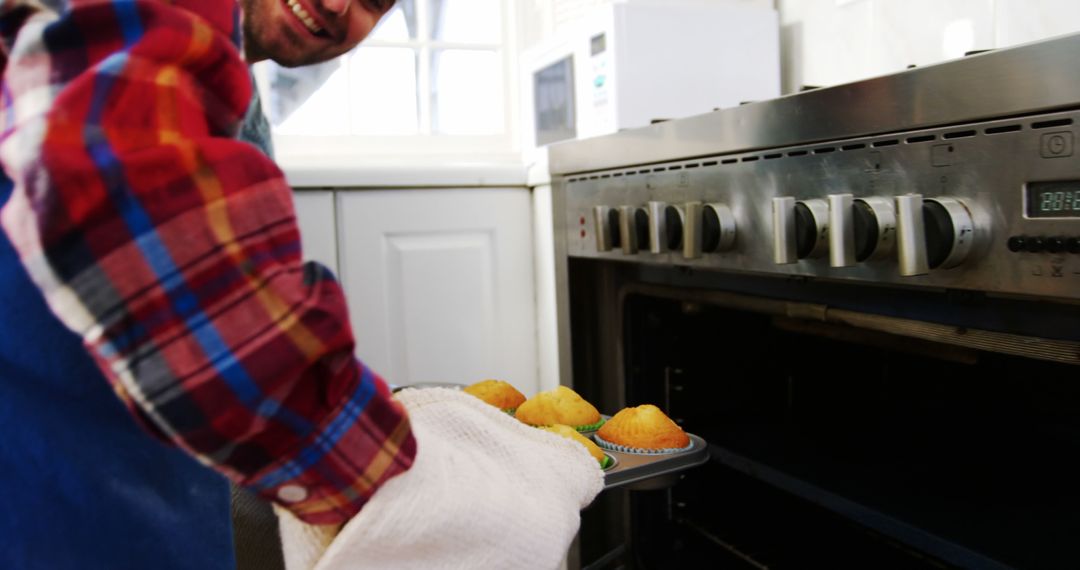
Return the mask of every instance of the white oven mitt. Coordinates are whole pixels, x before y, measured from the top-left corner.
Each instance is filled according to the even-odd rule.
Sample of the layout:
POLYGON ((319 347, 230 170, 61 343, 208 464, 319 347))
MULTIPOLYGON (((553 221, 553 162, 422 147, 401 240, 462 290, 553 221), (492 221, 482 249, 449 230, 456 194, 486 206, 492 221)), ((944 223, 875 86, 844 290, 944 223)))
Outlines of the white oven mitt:
POLYGON ((581 445, 560 436, 528 426, 469 394, 445 388, 407 389, 396 395, 408 412, 418 449, 414 465, 406 472, 388 481, 335 538, 333 529, 306 525, 285 511, 278 508, 287 570, 421 569, 448 568, 475 569, 554 569, 561 563, 580 524, 579 512, 603 489, 603 475, 597 463, 581 445))

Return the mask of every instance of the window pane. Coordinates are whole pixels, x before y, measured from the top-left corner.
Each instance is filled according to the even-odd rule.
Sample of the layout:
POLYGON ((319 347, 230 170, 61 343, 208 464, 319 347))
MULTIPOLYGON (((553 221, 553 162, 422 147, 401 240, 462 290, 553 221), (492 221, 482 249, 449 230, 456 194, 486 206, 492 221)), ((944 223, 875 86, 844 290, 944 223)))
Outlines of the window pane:
POLYGON ((504 128, 503 87, 499 55, 496 51, 474 50, 437 50, 432 53, 434 131, 445 134, 474 135, 501 134, 504 128))
POLYGON ((341 118, 342 110, 348 107, 348 72, 339 61, 334 60, 327 63, 297 68, 284 68, 272 63, 268 64, 268 74, 270 85, 269 100, 267 104, 270 121, 276 133, 294 135, 348 135, 348 126, 341 118))
POLYGON ((430 24, 430 38, 437 40, 455 42, 498 44, 501 40, 501 0, 427 0, 429 9, 428 16, 430 24))
POLYGON ((398 0, 396 5, 382 18, 374 31, 369 37, 373 39, 391 41, 407 41, 417 37, 416 0, 398 0))
POLYGON ((339 117, 351 109, 351 128, 353 134, 368 135, 392 134, 397 135, 418 133, 417 78, 417 56, 414 50, 407 48, 373 48, 361 47, 350 54, 348 66, 350 73, 348 106, 340 108, 339 117))

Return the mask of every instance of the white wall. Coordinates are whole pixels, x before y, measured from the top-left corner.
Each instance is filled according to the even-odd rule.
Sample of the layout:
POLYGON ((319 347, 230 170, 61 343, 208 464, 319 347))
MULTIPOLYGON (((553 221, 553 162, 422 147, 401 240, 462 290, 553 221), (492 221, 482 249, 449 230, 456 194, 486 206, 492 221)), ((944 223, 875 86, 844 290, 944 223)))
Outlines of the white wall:
POLYGON ((926 65, 962 56, 967 51, 1006 47, 1059 35, 1080 31, 1080 3, 1075 0, 777 0, 781 23, 783 91, 790 94, 805 85, 830 86, 902 70, 911 65, 926 65))
MULTIPOLYGON (((519 25, 518 36, 521 49, 527 49, 558 32, 562 28, 570 24, 594 7, 617 2, 631 3, 639 0, 516 0, 518 3, 519 25)), ((690 4, 739 4, 775 8, 774 0, 667 0, 673 3, 690 4)))

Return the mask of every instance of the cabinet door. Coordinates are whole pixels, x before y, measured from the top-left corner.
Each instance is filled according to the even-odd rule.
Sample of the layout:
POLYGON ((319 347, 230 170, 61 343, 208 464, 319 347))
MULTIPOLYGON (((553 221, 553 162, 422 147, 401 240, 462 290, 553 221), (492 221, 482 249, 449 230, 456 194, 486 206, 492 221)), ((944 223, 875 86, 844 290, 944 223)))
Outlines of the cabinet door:
POLYGON ((530 195, 526 188, 440 189, 338 192, 341 272, 357 343, 357 355, 392 383, 402 385, 427 382, 469 383, 486 378, 506 379, 528 395, 537 391, 536 341, 530 195))
POLYGON ((300 191, 293 194, 294 203, 303 251, 303 260, 308 261, 317 261, 337 274, 337 251, 333 191, 300 191))

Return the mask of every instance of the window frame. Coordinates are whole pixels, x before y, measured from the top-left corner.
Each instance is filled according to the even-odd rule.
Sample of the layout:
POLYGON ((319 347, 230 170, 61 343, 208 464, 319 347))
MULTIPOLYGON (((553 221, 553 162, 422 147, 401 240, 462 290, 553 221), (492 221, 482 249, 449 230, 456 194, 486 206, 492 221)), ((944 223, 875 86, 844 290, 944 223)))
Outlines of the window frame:
MULTIPOLYGON (((271 132, 277 161, 286 171, 291 167, 344 169, 365 165, 405 164, 432 159, 504 163, 521 161, 519 83, 518 57, 515 0, 501 0, 502 44, 460 42, 413 38, 406 40, 379 40, 372 38, 361 43, 359 47, 391 47, 412 49, 417 55, 417 110, 419 133, 406 135, 343 135, 321 136, 286 134, 271 132), (431 132, 433 111, 431 54, 438 49, 456 49, 494 51, 501 64, 503 95, 503 133, 490 135, 456 135, 431 132)), ((253 66, 257 87, 264 102, 269 100, 268 62, 260 62, 253 66)), ((428 30, 428 8, 425 0, 417 0, 417 29, 428 30)))

